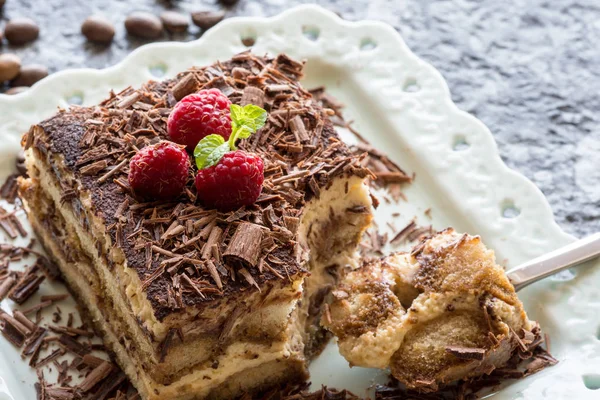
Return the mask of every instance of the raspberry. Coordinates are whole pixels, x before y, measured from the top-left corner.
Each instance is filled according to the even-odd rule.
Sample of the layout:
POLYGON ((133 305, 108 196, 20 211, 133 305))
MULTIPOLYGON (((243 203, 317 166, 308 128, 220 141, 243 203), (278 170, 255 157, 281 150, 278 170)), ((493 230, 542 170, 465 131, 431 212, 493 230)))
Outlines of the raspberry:
POLYGON ((188 180, 189 161, 189 157, 183 148, 171 142, 164 141, 157 144, 145 147, 132 157, 130 164, 129 183, 136 194, 142 197, 160 200, 168 200, 177 197, 182 191, 188 180))
POLYGON ((206 136, 212 134, 217 134, 222 136, 226 141, 229 137, 231 132, 230 101, 224 94, 217 89, 202 90, 197 93, 186 96, 177 103, 169 116, 167 124, 169 137, 175 142, 186 146, 188 151, 192 152, 200 140, 206 136))
POLYGON ((199 170, 196 180, 196 185, 198 197, 205 206, 223 211, 230 211, 246 205, 252 205, 260 195, 264 178, 264 167, 262 159, 256 155, 239 150, 226 153, 216 165, 199 170))

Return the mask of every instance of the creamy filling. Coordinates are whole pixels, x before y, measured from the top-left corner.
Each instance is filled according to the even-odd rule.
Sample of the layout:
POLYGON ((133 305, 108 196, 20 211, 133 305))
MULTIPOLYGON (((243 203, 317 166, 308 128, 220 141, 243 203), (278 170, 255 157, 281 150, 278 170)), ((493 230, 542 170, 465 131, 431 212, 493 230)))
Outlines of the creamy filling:
POLYGON ((301 246, 310 248, 308 266, 311 276, 304 281, 303 297, 294 313, 294 319, 299 331, 303 333, 306 354, 310 359, 320 353, 329 338, 326 330, 319 325, 324 305, 328 300, 331 290, 337 283, 343 269, 354 269, 358 266, 359 256, 356 249, 363 233, 371 221, 371 200, 364 178, 352 177, 347 180, 337 180, 325 191, 321 192, 320 197, 309 202, 305 208, 298 233, 301 246), (365 213, 350 212, 358 207, 365 207, 365 213))

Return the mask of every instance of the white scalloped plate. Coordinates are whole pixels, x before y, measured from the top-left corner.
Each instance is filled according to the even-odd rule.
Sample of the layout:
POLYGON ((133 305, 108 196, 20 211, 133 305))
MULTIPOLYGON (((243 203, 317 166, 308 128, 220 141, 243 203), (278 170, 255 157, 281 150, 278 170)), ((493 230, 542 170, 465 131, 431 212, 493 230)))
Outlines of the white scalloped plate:
MULTIPOLYGON (((432 207, 432 224, 438 229, 451 225, 458 230, 481 235, 488 246, 496 250, 499 261, 510 267, 570 242, 573 238, 561 230, 554 221, 550 207, 540 191, 524 177, 506 167, 500 159, 491 133, 480 121, 460 110, 452 103, 446 83, 438 72, 412 54, 393 27, 377 22, 347 22, 317 6, 301 6, 272 18, 235 18, 224 21, 195 42, 151 44, 136 50, 121 63, 105 70, 76 70, 59 72, 36 84, 31 90, 16 96, 0 96, 0 179, 10 173, 22 134, 32 124, 52 115, 58 106, 67 107, 70 100, 81 100, 87 106, 103 99, 111 89, 119 90, 129 85, 139 85, 161 73, 167 78, 193 65, 205 65, 245 50, 241 38, 255 37, 254 52, 274 54, 284 52, 296 58, 307 60, 305 86, 324 85, 347 105, 346 116, 355 121, 355 127, 377 147, 385 151, 410 172, 416 172, 416 181, 404 190, 409 201, 394 205, 384 203, 378 211, 379 226, 384 228, 392 212, 401 212, 401 217, 394 223, 398 228, 415 215, 423 225, 430 222, 423 212, 432 207)), ((558 365, 524 380, 513 382, 493 396, 500 399, 598 399, 600 383, 600 289, 600 265, 595 264, 528 287, 520 294, 531 317, 539 321, 551 338, 551 351, 561 361, 558 365)), ((362 396, 375 381, 386 381, 385 373, 361 368, 349 368, 338 352, 334 343, 311 366, 313 385, 347 388, 362 396)), ((34 399, 35 375, 20 358, 17 351, 4 340, 0 340, 0 400, 34 399)), ((65 303, 60 305, 66 314, 74 305, 65 303)), ((14 305, 4 300, 2 307, 8 310, 14 305)), ((45 287, 48 291, 61 289, 45 287)))

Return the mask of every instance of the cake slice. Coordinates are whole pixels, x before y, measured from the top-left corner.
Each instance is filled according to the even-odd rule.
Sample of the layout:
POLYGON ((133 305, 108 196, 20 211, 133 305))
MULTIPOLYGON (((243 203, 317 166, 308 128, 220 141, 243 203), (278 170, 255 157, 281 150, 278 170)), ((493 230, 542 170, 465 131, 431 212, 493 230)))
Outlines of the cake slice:
POLYGON ((379 368, 390 367, 393 376, 409 388, 425 392, 436 391, 441 386, 456 380, 487 374, 503 366, 517 353, 526 354, 542 342, 537 324, 529 320, 503 268, 496 264, 494 252, 486 248, 479 237, 457 233, 450 228, 424 240, 409 253, 397 253, 366 263, 360 268, 347 274, 334 291, 330 312, 323 317, 324 324, 337 336, 341 353, 352 365, 379 368))
POLYGON ((190 69, 171 80, 147 83, 139 89, 128 88, 93 107, 71 107, 32 127, 23 139, 29 178, 20 182, 20 192, 33 227, 107 346, 144 399, 228 399, 285 381, 305 380, 308 360, 320 351, 326 337, 318 326, 323 304, 337 276, 337 268, 355 262, 356 245, 371 220, 371 201, 366 183, 369 172, 339 139, 328 117, 330 110, 323 109, 299 83, 304 65, 281 54, 272 60, 246 52, 208 67, 190 69), (266 179, 256 204, 225 213, 202 207, 196 199, 193 168, 184 194, 171 201, 144 202, 135 198, 127 182, 129 162, 140 148, 168 139, 165 123, 174 105, 184 96, 205 88, 217 88, 236 104, 256 104, 270 113, 265 126, 251 138, 241 141, 238 148, 261 155, 266 179))

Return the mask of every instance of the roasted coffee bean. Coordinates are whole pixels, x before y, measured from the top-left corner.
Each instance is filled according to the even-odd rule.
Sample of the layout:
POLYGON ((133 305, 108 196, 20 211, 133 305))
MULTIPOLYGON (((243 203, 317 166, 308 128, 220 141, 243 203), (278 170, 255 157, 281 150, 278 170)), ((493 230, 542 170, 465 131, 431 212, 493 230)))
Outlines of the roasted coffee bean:
POLYGON ((86 19, 83 23, 81 27, 81 31, 84 36, 90 41, 100 43, 109 43, 113 40, 115 33, 115 29, 113 25, 109 20, 102 16, 96 15, 92 15, 86 19))
POLYGON ((163 29, 163 25, 160 19, 151 13, 145 12, 134 12, 127 17, 125 21, 125 26, 127 31, 130 35, 148 39, 155 39, 161 36, 163 29))
POLYGON ((220 3, 227 6, 231 6, 236 4, 239 0, 219 0, 220 3))
POLYGON ((225 13, 221 11, 215 11, 217 12, 209 11, 200 11, 192 13, 192 20, 195 25, 199 27, 203 30, 206 30, 212 27, 224 19, 225 13))
POLYGON ((33 41, 39 37, 39 27, 31 18, 14 18, 9 20, 5 27, 5 36, 9 43, 16 45, 21 45, 33 41))
POLYGON ((45 66, 38 64, 33 64, 27 65, 21 67, 19 75, 11 82, 11 86, 17 87, 20 86, 31 86, 40 80, 48 76, 48 70, 45 66))
POLYGON ((0 83, 13 79, 19 74, 21 66, 21 60, 17 55, 9 53, 0 54, 0 83))
POLYGON ((174 11, 165 11, 159 16, 165 28, 168 32, 175 33, 184 32, 188 29, 189 23, 188 16, 174 11))
POLYGON ((10 95, 15 95, 24 92, 29 89, 29 87, 21 86, 17 87, 13 87, 9 89, 5 92, 5 94, 10 95))

